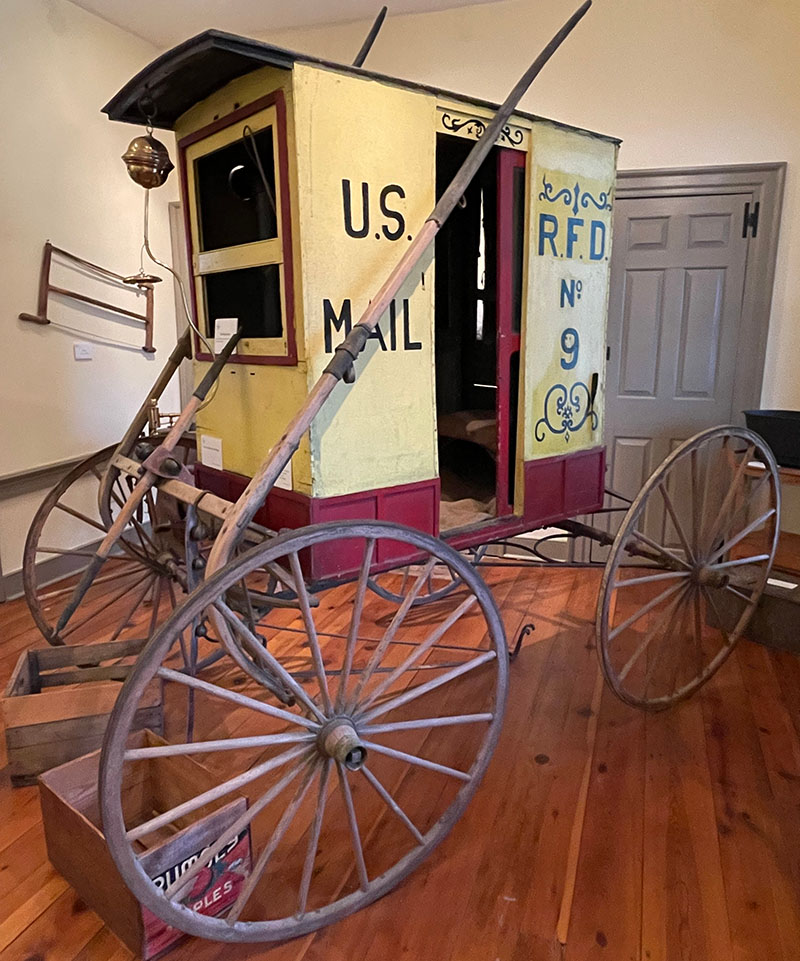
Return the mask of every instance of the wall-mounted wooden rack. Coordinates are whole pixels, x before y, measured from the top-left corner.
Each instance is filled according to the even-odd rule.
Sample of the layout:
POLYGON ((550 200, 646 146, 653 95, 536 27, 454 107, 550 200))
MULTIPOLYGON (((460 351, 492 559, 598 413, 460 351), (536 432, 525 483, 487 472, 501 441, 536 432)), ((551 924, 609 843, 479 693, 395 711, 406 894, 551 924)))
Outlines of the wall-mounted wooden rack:
POLYGON ((143 325, 145 340, 142 350, 147 353, 155 353, 153 342, 153 285, 161 279, 144 273, 125 277, 60 248, 55 246, 48 239, 44 246, 36 314, 22 313, 18 315, 20 320, 45 325, 51 323, 48 314, 48 301, 50 292, 122 315, 143 325), (52 258, 54 254, 97 274, 109 281, 127 289, 136 288, 144 293, 146 300, 144 313, 138 313, 114 304, 51 283, 50 278, 52 258))

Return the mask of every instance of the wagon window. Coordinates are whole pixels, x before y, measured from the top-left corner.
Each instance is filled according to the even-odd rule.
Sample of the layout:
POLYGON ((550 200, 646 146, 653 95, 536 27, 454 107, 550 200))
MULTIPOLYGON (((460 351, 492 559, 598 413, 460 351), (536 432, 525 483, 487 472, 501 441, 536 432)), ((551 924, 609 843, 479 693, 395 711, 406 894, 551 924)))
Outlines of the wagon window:
POLYGON ((213 330, 217 318, 237 317, 246 338, 272 338, 282 336, 282 326, 279 269, 277 265, 261 266, 209 274, 204 278, 206 309, 209 325, 213 330))
POLYGON ((255 133, 247 123, 242 127, 243 137, 195 160, 195 178, 197 190, 197 203, 200 225, 200 249, 206 251, 274 238, 278 233, 276 209, 273 134, 271 126, 255 133))
MULTIPOLYGON (((215 338, 217 319, 235 319, 244 332, 232 362, 294 363, 296 358, 291 312, 291 244, 285 159, 286 146, 283 99, 279 92, 266 98, 261 109, 239 111, 229 122, 218 122, 190 137, 184 154, 195 295, 199 326, 209 341, 215 338)), ((198 358, 209 357, 198 342, 198 358)))

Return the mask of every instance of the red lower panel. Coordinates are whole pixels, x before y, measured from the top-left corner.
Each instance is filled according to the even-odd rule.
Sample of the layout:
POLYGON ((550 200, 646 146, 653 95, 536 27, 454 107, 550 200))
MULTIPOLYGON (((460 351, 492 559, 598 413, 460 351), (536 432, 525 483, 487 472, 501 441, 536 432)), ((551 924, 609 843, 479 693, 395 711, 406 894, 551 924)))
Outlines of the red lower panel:
POLYGON ((598 510, 603 506, 605 471, 605 447, 597 447, 592 449, 524 463, 525 490, 524 503, 524 519, 528 528, 533 529, 555 521, 598 510))
POLYGON ((604 499, 605 448, 598 448, 524 463, 525 489, 524 516, 506 516, 485 521, 460 530, 452 535, 444 534, 445 541, 458 551, 493 541, 508 539, 583 513, 590 513, 602 507, 604 499))
MULTIPOLYGON (((325 498, 316 498, 274 487, 256 515, 255 521, 273 530, 294 529, 312 524, 351 520, 379 520, 393 522, 438 536, 439 478, 420 482, 325 498)), ((303 561, 304 570, 314 578, 328 577, 357 571, 363 552, 363 541, 350 540, 340 542, 332 541, 315 549, 303 561)), ((197 486, 232 501, 236 501, 248 483, 247 477, 197 464, 195 468, 195 481, 197 486)), ((390 541, 380 542, 377 560, 379 566, 403 557, 404 551, 401 543, 390 541)))
MULTIPOLYGON (((524 517, 503 517, 475 525, 447 539, 452 546, 461 549, 543 527, 563 519, 598 510, 604 505, 605 447, 586 450, 524 463, 524 517)), ((294 529, 316 523, 352 520, 381 520, 393 522, 438 536, 440 486, 438 477, 422 482, 326 498, 314 498, 274 487, 254 520, 273 530, 294 529)), ((304 570, 315 579, 351 573, 357 570, 363 550, 363 542, 333 540, 302 557, 304 570)), ((237 500, 249 481, 246 477, 196 464, 194 473, 197 485, 231 501, 237 500)), ((386 541, 380 544, 376 563, 378 567, 388 567, 391 561, 414 559, 399 542, 386 541)))

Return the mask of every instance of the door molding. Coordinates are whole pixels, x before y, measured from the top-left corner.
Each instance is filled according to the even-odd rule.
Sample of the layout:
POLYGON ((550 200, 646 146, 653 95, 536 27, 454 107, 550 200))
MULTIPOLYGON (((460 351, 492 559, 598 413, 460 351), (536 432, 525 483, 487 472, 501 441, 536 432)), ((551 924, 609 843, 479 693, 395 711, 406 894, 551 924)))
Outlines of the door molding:
MULTIPOLYGON (((752 349, 738 351, 735 373, 733 404, 735 412, 760 406, 780 228, 781 213, 787 164, 783 162, 757 164, 627 170, 618 171, 616 185, 616 199, 628 199, 752 192, 754 202, 760 203, 758 236, 749 238, 744 283, 740 334, 740 344, 750 344, 752 349)), ((735 423, 744 423, 743 415, 737 413, 735 423)))

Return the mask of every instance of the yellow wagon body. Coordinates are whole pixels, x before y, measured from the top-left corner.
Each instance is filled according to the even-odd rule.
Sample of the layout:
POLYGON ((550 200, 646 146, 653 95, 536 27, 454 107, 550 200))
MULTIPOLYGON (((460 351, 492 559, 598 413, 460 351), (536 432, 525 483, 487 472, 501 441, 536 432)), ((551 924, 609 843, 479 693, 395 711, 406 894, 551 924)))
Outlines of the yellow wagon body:
MULTIPOLYGON (((471 499, 476 518, 505 534, 599 507, 603 489, 602 418, 612 199, 618 141, 521 113, 513 116, 494 149, 480 189, 464 198, 473 213, 455 217, 449 241, 437 240, 367 342, 358 379, 325 405, 267 502, 260 519, 275 529, 314 521, 362 517, 395 520, 439 534, 441 503, 461 500, 449 493, 453 451, 495 458, 497 490, 471 499), (471 255, 457 248, 459 231, 471 233, 471 255), (448 388, 453 377, 474 381, 458 394, 448 388), (446 241, 448 266, 437 264, 446 241), (454 323, 467 331, 452 341, 454 323), (454 376, 455 352, 463 359, 454 376), (494 378, 486 369, 494 356, 494 378)), ((196 320, 209 342, 223 343, 259 290, 275 316, 248 328, 213 397, 197 416, 200 483, 226 497, 238 494, 304 400, 340 342, 421 227, 433 205, 447 164, 482 135, 494 111, 488 104, 346 66, 327 63, 212 31, 181 47, 224 47, 252 60, 252 67, 193 102, 190 90, 172 108, 178 144, 196 320), (229 165, 229 186, 241 194, 246 168, 264 166, 275 205, 272 225, 260 234, 224 226, 235 215, 210 181, 229 165), (263 286, 249 284, 260 272, 263 286)), ((198 382, 210 365, 210 353, 195 339, 194 368, 198 382)), ((457 466, 455 488, 470 495, 468 470, 457 466)), ((175 61, 177 71, 186 56, 172 51, 156 63, 175 61)), ((122 91, 108 112, 120 116, 122 91)), ((441 529, 459 528, 457 511, 441 529)), ((472 535, 455 531, 455 542, 466 543, 472 535)))

